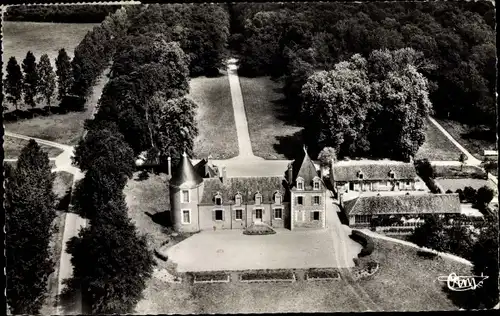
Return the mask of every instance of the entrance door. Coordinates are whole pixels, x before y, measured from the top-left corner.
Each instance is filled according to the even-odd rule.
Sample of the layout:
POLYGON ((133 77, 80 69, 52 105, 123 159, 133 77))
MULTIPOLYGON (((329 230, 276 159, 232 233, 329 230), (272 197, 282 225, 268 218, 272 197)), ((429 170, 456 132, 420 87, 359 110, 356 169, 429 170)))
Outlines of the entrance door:
POLYGON ((350 182, 349 185, 349 190, 353 191, 354 189, 354 182, 350 182))
POLYGON ((255 221, 257 222, 261 222, 262 220, 262 209, 256 209, 255 212, 255 221))

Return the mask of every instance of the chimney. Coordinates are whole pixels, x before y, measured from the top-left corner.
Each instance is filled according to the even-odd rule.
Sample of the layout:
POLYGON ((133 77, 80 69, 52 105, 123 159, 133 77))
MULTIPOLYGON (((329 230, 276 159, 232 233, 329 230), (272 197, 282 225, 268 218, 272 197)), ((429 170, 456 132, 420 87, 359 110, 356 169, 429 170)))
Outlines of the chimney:
POLYGON ((168 175, 171 176, 172 176, 171 171, 171 159, 170 155, 167 159, 167 167, 168 175))
POLYGON ((292 163, 289 163, 288 166, 288 181, 290 186, 291 186, 293 179, 293 167, 292 163))
POLYGON ((344 197, 343 199, 343 193, 340 193, 339 196, 339 203, 341 207, 345 206, 343 205, 343 201, 344 197))
POLYGON ((206 160, 207 160, 207 165, 211 165, 212 163, 212 158, 213 158, 211 154, 209 154, 206 160))
POLYGON ((227 178, 226 167, 224 167, 226 166, 222 167, 221 171, 221 175, 220 177, 222 182, 225 183, 227 178))

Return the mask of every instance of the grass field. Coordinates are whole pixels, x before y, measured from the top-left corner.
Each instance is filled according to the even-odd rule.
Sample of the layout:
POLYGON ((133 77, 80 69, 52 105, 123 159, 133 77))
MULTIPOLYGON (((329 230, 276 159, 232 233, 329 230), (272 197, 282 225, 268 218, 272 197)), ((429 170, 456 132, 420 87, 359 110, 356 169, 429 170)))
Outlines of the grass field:
POLYGON ((225 159, 234 157, 238 155, 238 144, 232 102, 228 78, 226 72, 220 72, 224 75, 214 78, 208 78, 203 76, 191 79, 190 84, 190 92, 189 97, 199 105, 196 118, 199 130, 199 136, 195 139, 194 152, 195 158, 206 158, 210 153, 214 159, 225 159))
POLYGON ((349 312, 367 310, 359 298, 366 295, 382 310, 387 311, 451 310, 457 310, 442 289, 443 283, 437 280, 438 276, 454 272, 460 275, 468 275, 470 267, 442 258, 431 260, 418 257, 417 249, 382 240, 375 240, 376 249, 372 255, 381 265, 379 272, 370 279, 355 281, 343 279, 334 283, 328 282, 312 282, 300 281, 293 283, 265 283, 247 284, 236 282, 221 284, 173 284, 165 283, 155 278, 150 279, 143 298, 136 307, 136 312, 141 314, 172 313, 218 313, 311 312, 349 312), (349 288, 346 282, 354 286, 349 288))
POLYGON ((47 53, 51 61, 53 67, 55 68, 55 62, 59 49, 64 48, 70 57, 73 58, 74 49, 80 42, 89 30, 99 24, 48 23, 4 21, 2 24, 3 38, 3 64, 4 70, 10 57, 14 56, 20 65, 28 51, 32 51, 38 62, 41 55, 47 53))
POLYGON ((281 90, 282 84, 278 82, 273 81, 268 77, 262 77, 252 78, 240 77, 240 81, 243 98, 248 124, 250 137, 254 154, 266 159, 289 159, 293 158, 294 150, 302 148, 302 144, 300 134, 302 128, 292 123, 290 119, 286 115, 289 111, 284 104, 284 96, 281 90))
MULTIPOLYGON (((27 145, 29 141, 12 137, 4 136, 4 142, 3 147, 4 151, 5 159, 17 159, 20 154, 22 149, 27 145)), ((64 152, 60 149, 55 147, 39 144, 42 150, 48 153, 49 158, 53 158, 64 152)))
POLYGON ((137 227, 140 233, 147 234, 148 242, 151 250, 160 246, 167 238, 164 227, 155 221, 156 219, 155 214, 166 214, 162 212, 170 209, 167 176, 163 174, 159 175, 149 174, 148 179, 140 180, 139 176, 140 172, 137 172, 128 182, 124 190, 129 212, 129 216, 137 227))
POLYGON ((79 112, 72 112, 65 114, 53 114, 49 116, 40 116, 30 119, 21 120, 14 122, 8 122, 4 123, 5 129, 10 132, 28 136, 35 137, 64 144, 69 145, 76 145, 83 135, 83 131, 84 121, 90 118, 94 110, 101 95, 103 89, 108 80, 107 71, 105 71, 94 87, 93 92, 86 102, 86 110, 79 112))
POLYGON ((427 119, 426 135, 426 139, 423 145, 419 149, 415 157, 417 159, 421 159, 426 158, 432 161, 432 160, 443 161, 458 160, 461 152, 434 124, 427 119))
POLYGON ((485 130, 480 127, 476 127, 460 123, 460 122, 450 120, 436 119, 437 122, 458 142, 474 156, 478 159, 483 160, 483 150, 497 150, 495 134, 493 133, 488 134, 485 130))

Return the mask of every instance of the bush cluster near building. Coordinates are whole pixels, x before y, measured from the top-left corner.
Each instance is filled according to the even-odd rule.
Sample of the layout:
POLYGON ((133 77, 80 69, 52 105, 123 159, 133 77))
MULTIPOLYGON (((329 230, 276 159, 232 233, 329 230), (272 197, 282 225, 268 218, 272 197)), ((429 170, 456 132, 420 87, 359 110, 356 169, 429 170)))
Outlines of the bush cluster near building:
POLYGON ((332 4, 322 3, 266 4, 251 6, 244 4, 234 4, 229 8, 232 15, 232 45, 242 53, 240 73, 253 76, 264 75, 284 77, 286 94, 290 107, 298 113, 302 87, 315 70, 333 70, 336 64, 357 53, 366 59, 373 51, 382 49, 395 50, 403 48, 411 48, 423 54, 416 67, 429 82, 429 97, 435 113, 438 117, 454 119, 468 124, 486 124, 493 132, 496 126, 495 113, 495 66, 496 54, 494 30, 495 20, 494 7, 489 1, 479 2, 367 3, 332 4))

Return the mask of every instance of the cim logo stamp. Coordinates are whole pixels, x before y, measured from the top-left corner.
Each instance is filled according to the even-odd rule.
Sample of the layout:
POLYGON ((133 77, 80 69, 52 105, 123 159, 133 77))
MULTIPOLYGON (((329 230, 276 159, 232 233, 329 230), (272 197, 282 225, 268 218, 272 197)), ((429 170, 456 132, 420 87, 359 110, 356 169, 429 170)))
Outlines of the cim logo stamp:
POLYGON ((454 273, 449 274, 451 275, 445 276, 439 276, 437 280, 447 282, 448 288, 453 291, 463 291, 474 290, 482 286, 484 280, 488 279, 490 277, 484 276, 481 272, 481 276, 458 276, 454 273))

